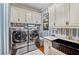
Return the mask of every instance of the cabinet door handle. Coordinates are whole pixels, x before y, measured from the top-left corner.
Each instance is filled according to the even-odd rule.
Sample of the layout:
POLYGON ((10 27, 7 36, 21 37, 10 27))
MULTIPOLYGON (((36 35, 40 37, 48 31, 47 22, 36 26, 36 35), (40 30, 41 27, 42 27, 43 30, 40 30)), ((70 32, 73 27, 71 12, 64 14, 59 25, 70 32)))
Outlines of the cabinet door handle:
POLYGON ((50 45, 49 48, 50 50, 50 45))
POLYGON ((19 17, 18 20, 19 21, 20 21, 19 17))

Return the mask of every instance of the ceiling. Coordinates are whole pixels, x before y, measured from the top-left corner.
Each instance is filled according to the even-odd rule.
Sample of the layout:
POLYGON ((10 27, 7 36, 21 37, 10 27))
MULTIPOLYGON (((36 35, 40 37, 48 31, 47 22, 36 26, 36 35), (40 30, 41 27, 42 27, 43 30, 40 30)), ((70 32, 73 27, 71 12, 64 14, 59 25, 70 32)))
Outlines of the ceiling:
POLYGON ((53 3, 16 3, 25 7, 27 7, 40 11, 45 8, 46 8, 53 3))

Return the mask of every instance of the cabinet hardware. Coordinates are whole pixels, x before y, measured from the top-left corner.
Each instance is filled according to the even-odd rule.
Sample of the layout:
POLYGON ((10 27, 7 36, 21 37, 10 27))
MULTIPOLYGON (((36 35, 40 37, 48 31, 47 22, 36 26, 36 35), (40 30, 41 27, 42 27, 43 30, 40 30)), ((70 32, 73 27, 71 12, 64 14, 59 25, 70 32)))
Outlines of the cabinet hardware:
POLYGON ((19 21, 20 21, 19 17, 18 20, 19 21))

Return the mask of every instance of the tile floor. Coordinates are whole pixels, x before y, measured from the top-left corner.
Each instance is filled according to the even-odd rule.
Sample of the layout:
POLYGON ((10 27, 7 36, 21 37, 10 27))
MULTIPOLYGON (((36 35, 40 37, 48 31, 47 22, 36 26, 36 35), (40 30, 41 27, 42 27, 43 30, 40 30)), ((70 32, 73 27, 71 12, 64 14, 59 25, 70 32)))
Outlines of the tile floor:
POLYGON ((38 48, 37 50, 27 53, 23 54, 26 55, 44 55, 38 48))

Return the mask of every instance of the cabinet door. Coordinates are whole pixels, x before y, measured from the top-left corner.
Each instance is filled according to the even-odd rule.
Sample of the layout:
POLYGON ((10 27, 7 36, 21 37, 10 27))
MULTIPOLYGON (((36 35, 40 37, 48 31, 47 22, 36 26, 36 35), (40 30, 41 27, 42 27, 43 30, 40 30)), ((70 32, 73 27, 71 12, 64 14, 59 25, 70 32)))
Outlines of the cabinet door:
POLYGON ((25 23, 25 10, 20 8, 18 10, 18 22, 23 23, 25 23))
POLYGON ((44 52, 47 56, 49 53, 49 45, 47 40, 45 38, 44 43, 44 52))
POLYGON ((41 17, 41 13, 38 13, 37 15, 37 19, 36 23, 39 24, 43 23, 42 22, 41 17))
MULTIPOLYGON (((70 18, 69 20, 70 14, 70 10, 69 6, 70 8, 69 3, 65 3, 64 6, 64 17, 65 27, 67 24, 66 25, 67 21, 69 23, 69 22, 70 18)), ((68 25, 69 25, 70 24, 68 24, 68 25)))
POLYGON ((36 24, 37 16, 36 12, 32 12, 32 23, 35 24, 36 24))
POLYGON ((73 3, 71 4, 70 5, 70 26, 79 26, 79 3, 73 3))
POLYGON ((20 8, 12 6, 11 9, 11 22, 18 23, 25 23, 25 9, 20 8))
POLYGON ((18 19, 18 15, 17 8, 15 7, 11 6, 11 18, 10 22, 14 22, 15 23, 19 21, 17 21, 18 19))
POLYGON ((46 39, 44 41, 44 52, 46 55, 50 55, 51 51, 50 52, 51 43, 52 45, 51 41, 50 41, 46 39))
POLYGON ((64 4, 58 4, 60 5, 56 6, 56 26, 65 26, 64 15, 64 4))
POLYGON ((49 17, 49 27, 50 27, 54 26, 55 14, 55 10, 53 6, 49 6, 51 7, 48 7, 49 17))
POLYGON ((34 24, 41 24, 41 13, 36 12, 32 12, 32 19, 34 24))
POLYGON ((27 11, 26 14, 26 22, 28 23, 32 23, 33 19, 32 21, 32 15, 31 11, 27 11))

